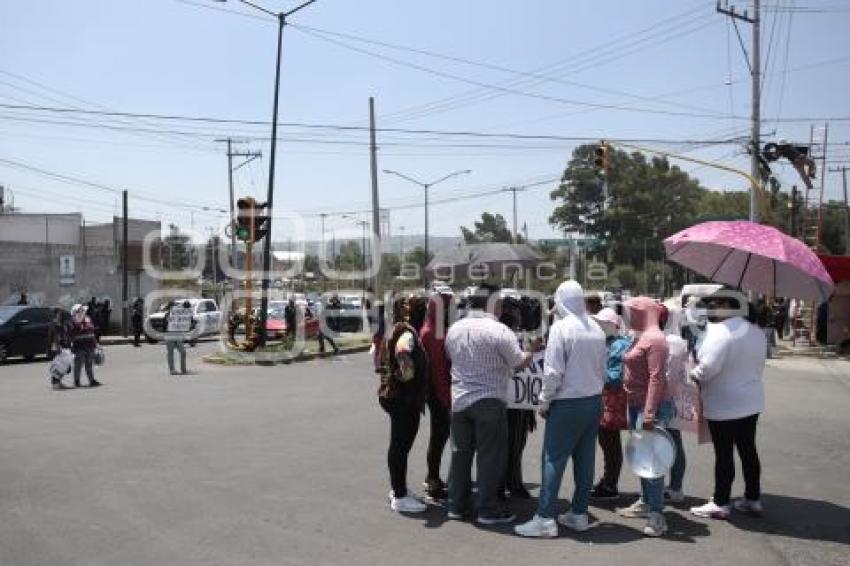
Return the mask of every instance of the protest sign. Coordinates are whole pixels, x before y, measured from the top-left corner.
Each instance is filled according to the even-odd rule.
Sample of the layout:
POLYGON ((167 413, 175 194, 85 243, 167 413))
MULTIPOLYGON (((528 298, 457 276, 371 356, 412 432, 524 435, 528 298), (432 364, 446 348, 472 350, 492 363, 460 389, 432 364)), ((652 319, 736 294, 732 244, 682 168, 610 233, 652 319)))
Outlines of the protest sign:
POLYGON ((168 317, 167 333, 186 333, 190 332, 192 323, 192 309, 180 306, 173 306, 170 310, 168 317))
POLYGON ((525 369, 516 371, 512 379, 508 381, 506 395, 508 409, 515 409, 536 410, 539 406, 539 398, 542 388, 542 384, 544 357, 544 351, 533 354, 532 363, 525 369))

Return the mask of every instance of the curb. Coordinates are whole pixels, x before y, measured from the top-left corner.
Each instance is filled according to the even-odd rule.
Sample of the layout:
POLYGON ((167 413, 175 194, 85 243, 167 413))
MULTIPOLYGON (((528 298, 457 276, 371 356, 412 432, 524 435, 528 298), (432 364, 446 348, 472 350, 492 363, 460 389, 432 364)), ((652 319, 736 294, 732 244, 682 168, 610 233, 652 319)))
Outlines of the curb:
MULTIPOLYGON (((133 337, 110 337, 102 336, 98 344, 102 346, 107 347, 122 345, 132 345, 134 341, 133 337)), ((197 343, 202 343, 206 342, 217 341, 219 337, 205 337, 197 339, 197 343)), ((163 341, 159 341, 152 345, 143 338, 141 340, 141 344, 148 346, 158 346, 163 344, 163 341)))
MULTIPOLYGON (((334 357, 334 353, 328 353, 310 352, 305 354, 300 354, 294 358, 275 360, 257 360, 245 362, 241 362, 236 360, 227 360, 219 359, 212 355, 204 356, 201 360, 205 363, 226 366, 265 366, 286 365, 314 360, 320 358, 329 358, 334 357)), ((366 352, 371 348, 371 343, 366 345, 342 348, 337 356, 366 352)))

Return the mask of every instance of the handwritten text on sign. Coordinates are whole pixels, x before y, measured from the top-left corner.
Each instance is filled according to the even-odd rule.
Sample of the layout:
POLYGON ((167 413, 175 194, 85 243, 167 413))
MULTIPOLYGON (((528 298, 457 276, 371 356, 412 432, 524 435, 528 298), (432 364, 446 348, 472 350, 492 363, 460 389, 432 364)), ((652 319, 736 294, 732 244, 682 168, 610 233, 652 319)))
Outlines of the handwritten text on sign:
POLYGON ((167 332, 172 333, 187 333, 191 331, 192 317, 192 309, 179 306, 175 306, 170 309, 168 320, 167 332))
POLYGON ((542 388, 542 383, 544 359, 544 353, 543 351, 534 354, 532 362, 529 367, 523 370, 516 371, 512 379, 508 381, 506 398, 507 400, 507 408, 512 409, 519 409, 536 410, 539 406, 539 398, 542 388))

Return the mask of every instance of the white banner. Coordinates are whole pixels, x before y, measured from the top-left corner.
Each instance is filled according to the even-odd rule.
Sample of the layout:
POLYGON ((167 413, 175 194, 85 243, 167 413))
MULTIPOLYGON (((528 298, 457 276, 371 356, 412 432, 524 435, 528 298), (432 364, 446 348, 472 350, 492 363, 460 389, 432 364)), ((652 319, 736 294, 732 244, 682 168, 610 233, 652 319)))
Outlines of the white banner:
POLYGON ((539 406, 539 398, 542 388, 542 382, 544 358, 544 350, 534 354, 532 362, 529 367, 523 370, 516 371, 512 379, 508 381, 506 394, 507 408, 514 409, 536 410, 539 406))

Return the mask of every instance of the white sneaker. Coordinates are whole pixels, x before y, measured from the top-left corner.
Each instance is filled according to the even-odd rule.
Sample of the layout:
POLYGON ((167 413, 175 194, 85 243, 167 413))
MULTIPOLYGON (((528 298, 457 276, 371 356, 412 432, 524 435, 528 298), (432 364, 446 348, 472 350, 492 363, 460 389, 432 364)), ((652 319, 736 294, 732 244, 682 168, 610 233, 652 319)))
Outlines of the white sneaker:
POLYGON ((581 532, 587 531, 591 527, 588 516, 587 514, 575 514, 571 512, 568 512, 558 516, 557 520, 559 524, 574 531, 581 532))
POLYGON ((558 533, 558 528, 554 519, 548 519, 535 515, 531 520, 523 524, 515 526, 514 530, 517 535, 525 537, 552 538, 557 537, 558 533))
POLYGON ((722 506, 718 505, 712 500, 701 506, 693 507, 689 510, 693 515, 705 518, 709 518, 723 520, 728 519, 730 512, 730 508, 728 505, 722 506))
POLYGON ((644 518, 648 517, 650 510, 649 505, 640 499, 637 500, 637 501, 628 507, 624 508, 617 508, 616 511, 618 515, 628 518, 644 518))
POLYGON ((733 505, 734 509, 741 512, 748 513, 755 516, 761 516, 763 513, 763 506, 759 500, 749 500, 745 498, 734 500, 733 505))
POLYGON ((663 514, 656 512, 650 512, 648 515, 648 520, 643 529, 643 535, 651 537, 661 537, 667 530, 667 525, 663 514))
POLYGON ((680 490, 665 489, 664 496, 665 500, 672 503, 680 503, 684 502, 685 498, 684 491, 680 490))
POLYGON ((390 494, 390 506, 393 511, 400 513, 421 513, 427 510, 427 505, 416 498, 408 491, 405 497, 398 498, 394 496, 392 492, 390 494))

